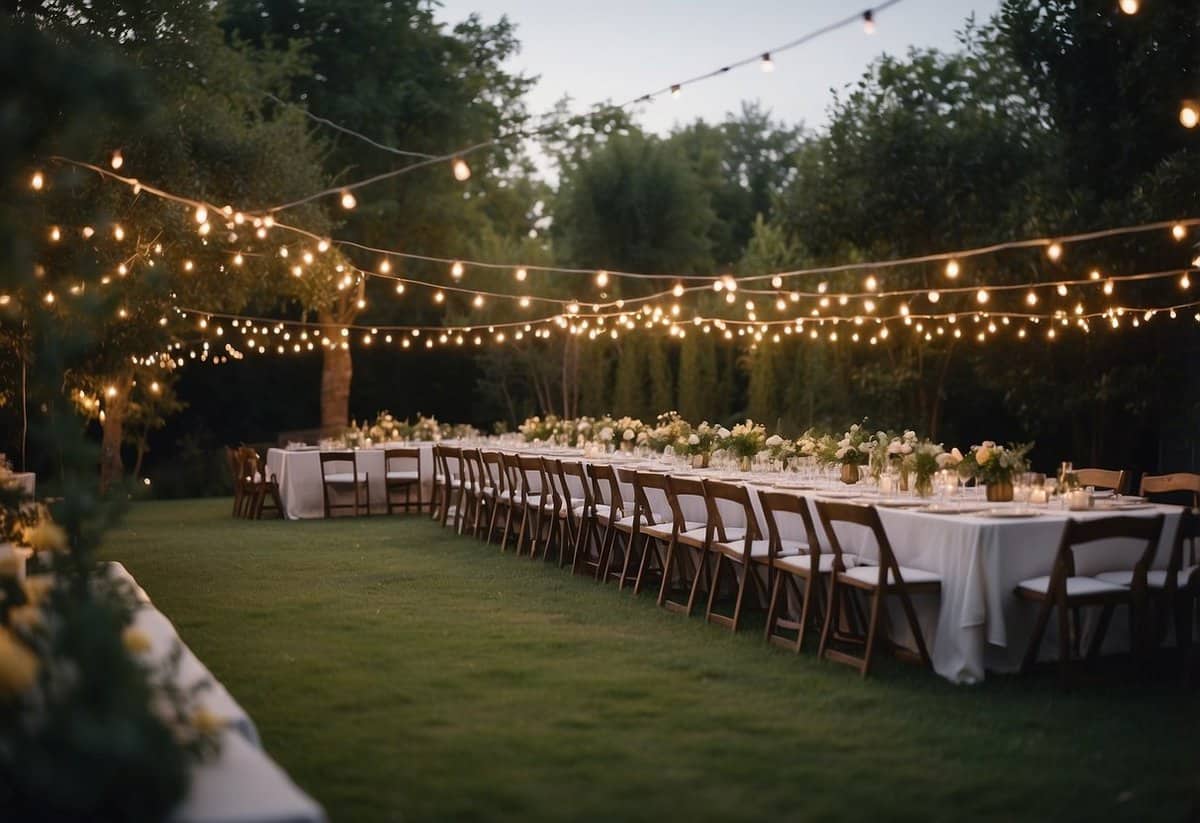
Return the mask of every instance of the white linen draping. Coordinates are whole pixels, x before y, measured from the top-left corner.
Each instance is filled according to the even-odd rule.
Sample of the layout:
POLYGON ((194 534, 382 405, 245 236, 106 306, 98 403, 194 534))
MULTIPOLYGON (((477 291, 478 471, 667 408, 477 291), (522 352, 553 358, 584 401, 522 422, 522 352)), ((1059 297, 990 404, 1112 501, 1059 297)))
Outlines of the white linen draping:
MULTIPOLYGON (((277 478, 285 515, 289 519, 320 518, 324 516, 324 508, 319 449, 288 449, 270 448, 267 454, 267 472, 277 478)), ((364 448, 356 450, 359 475, 366 477, 370 494, 370 510, 372 514, 382 514, 387 512, 385 485, 384 448, 364 448)), ((398 448, 418 448, 420 452, 420 502, 427 504, 432 500, 434 471, 432 442, 396 444, 398 448)), ((337 503, 353 503, 353 493, 349 488, 332 492, 337 503)))
POLYGON ((196 693, 196 703, 222 722, 219 752, 214 758, 193 766, 188 794, 169 819, 174 823, 324 823, 326 818, 320 806, 295 785, 261 748, 258 731, 251 719, 225 688, 182 641, 171 622, 154 607, 146 593, 122 564, 113 562, 102 565, 100 572, 112 580, 129 584, 141 606, 134 615, 133 625, 150 639, 150 649, 145 653, 149 661, 156 663, 165 659, 178 647, 180 655, 176 676, 178 685, 187 691, 200 681, 210 685, 196 693))

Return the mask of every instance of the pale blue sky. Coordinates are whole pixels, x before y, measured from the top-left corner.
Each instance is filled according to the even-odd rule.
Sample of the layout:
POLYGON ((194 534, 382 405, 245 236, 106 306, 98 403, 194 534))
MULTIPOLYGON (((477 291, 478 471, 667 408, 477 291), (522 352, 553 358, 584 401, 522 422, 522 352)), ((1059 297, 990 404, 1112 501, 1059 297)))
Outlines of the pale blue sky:
MULTIPOLYGON (((564 93, 573 97, 576 112, 599 100, 624 101, 779 45, 865 8, 870 3, 833 0, 491 0, 442 0, 441 21, 456 22, 476 11, 488 22, 506 14, 516 24, 522 50, 509 67, 541 78, 527 100, 533 113, 547 111, 564 93)), ((700 116, 713 122, 740 108, 742 100, 759 100, 780 120, 816 127, 824 123, 832 89, 855 82, 869 63, 883 53, 902 55, 912 46, 954 49, 955 35, 971 12, 982 23, 998 9, 1001 0, 905 0, 877 15, 875 33, 869 36, 856 24, 774 57, 775 71, 766 75, 754 64, 687 89, 678 100, 667 96, 642 106, 640 121, 646 129, 662 133, 700 116)))

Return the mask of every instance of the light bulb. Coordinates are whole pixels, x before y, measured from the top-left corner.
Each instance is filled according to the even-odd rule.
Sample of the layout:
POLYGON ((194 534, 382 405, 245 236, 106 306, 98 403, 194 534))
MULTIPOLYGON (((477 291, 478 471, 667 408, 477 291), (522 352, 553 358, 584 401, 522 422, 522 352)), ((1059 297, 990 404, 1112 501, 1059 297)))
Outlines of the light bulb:
POLYGON ((1027 294, 1025 300, 1028 306, 1035 306, 1038 302, 1038 298, 1035 292, 1031 290, 1027 294))
POLYGON ((603 288, 609 284, 609 276, 607 272, 603 270, 596 272, 595 281, 597 287, 603 288))
POLYGON ((864 34, 873 35, 876 29, 872 10, 868 9, 862 13, 863 25, 864 34))
POLYGON ((114 170, 119 170, 123 165, 123 157, 120 149, 113 152, 110 162, 111 166, 114 170))
POLYGON ((683 296, 684 292, 684 287, 680 284, 677 283, 673 288, 672 291, 673 296, 677 298, 683 296))
POLYGON ((866 279, 864 283, 866 290, 873 293, 878 287, 878 283, 877 278, 873 275, 869 275, 866 279))
POLYGON ((456 280, 462 279, 464 272, 464 268, 462 263, 456 260, 452 265, 450 275, 456 280))
POLYGON ((207 208, 202 205, 196 208, 194 215, 195 222, 199 224, 203 224, 207 222, 208 216, 207 208))
POLYGON ((990 296, 986 289, 979 289, 976 295, 977 302, 984 304, 988 302, 990 296))
POLYGON ((783 284, 783 280, 781 276, 775 275, 771 280, 772 287, 777 289, 781 288, 783 284))
POLYGON ((390 262, 385 258, 379 263, 378 270, 380 273, 385 274, 389 273, 391 269, 390 262))
POLYGON ((1114 287, 1114 283, 1110 278, 1105 284, 1103 288, 1104 294, 1109 295, 1113 294, 1114 287))
POLYGON ((1193 100, 1186 100, 1181 103, 1179 114, 1179 121, 1185 128, 1190 129, 1195 128, 1200 121, 1200 104, 1193 100))
POLYGON ((329 249, 330 245, 329 240, 323 239, 318 242, 318 251, 324 253, 329 249))
POLYGON ((940 300, 940 293, 935 290, 928 292, 928 300, 932 303, 938 303, 940 300))
POLYGON ((405 283, 397 283, 395 290, 397 294, 403 294, 405 291, 405 283))
POLYGON ((61 231, 58 226, 53 226, 50 231, 49 237, 52 242, 58 242, 61 238, 61 231))
POLYGON ((681 95, 681 86, 678 84, 673 84, 670 88, 670 93, 673 98, 678 99, 681 95))
POLYGON ((1180 277, 1179 284, 1182 289, 1186 289, 1190 288, 1190 279, 1187 273, 1185 273, 1180 277))
POLYGON ((435 303, 439 304, 443 302, 445 298, 445 294, 440 290, 435 293, 433 298, 435 303))
POLYGON ((1057 242, 1052 242, 1047 248, 1046 252, 1048 257, 1051 261, 1056 262, 1061 258, 1063 250, 1061 244, 1057 242))
POLYGON ((763 53, 760 62, 760 68, 765 73, 770 73, 774 71, 775 66, 770 54, 771 53, 763 53))
POLYGON ((1139 11, 1140 5, 1139 0, 1119 0, 1119 7, 1122 12, 1128 15, 1134 15, 1139 11))
POLYGON ((1187 229, 1183 224, 1177 223, 1173 225, 1171 230, 1173 238, 1177 241, 1182 241, 1187 235, 1187 229))
POLYGON ((31 177, 30 186, 36 191, 42 190, 44 186, 44 177, 41 171, 37 171, 31 177))
POLYGON ((340 202, 343 209, 350 210, 355 208, 358 202, 352 192, 348 191, 342 191, 340 202))
POLYGON ((957 278, 960 272, 960 268, 959 263, 955 260, 949 260, 945 267, 945 274, 947 278, 952 279, 957 278))
POLYGON ((471 170, 467 163, 461 158, 456 158, 453 163, 453 172, 455 179, 462 183, 471 177, 471 170))
POLYGON ((1061 296, 1066 296, 1068 292, 1068 287, 1064 284, 1059 284, 1057 287, 1057 293, 1061 296))
POLYGON ((528 308, 530 304, 530 297, 521 297, 519 301, 520 308, 528 308))
POLYGON ((484 299, 482 295, 476 295, 473 300, 473 305, 477 308, 484 306, 484 299))
POLYGON ((514 275, 517 281, 522 282, 526 280, 528 273, 525 268, 522 267, 515 270, 514 275))

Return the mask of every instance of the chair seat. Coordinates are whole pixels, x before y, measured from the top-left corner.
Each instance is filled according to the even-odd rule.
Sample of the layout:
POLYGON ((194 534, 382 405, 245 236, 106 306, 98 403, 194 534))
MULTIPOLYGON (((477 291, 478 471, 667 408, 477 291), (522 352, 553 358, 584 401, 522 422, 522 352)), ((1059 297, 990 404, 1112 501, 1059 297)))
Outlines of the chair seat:
POLYGON ((402 480, 415 481, 420 479, 419 472, 413 471, 388 471, 386 474, 386 480, 402 480))
MULTIPOLYGON (((726 529, 726 535, 732 539, 728 543, 715 542, 712 547, 732 557, 739 559, 743 557, 745 549, 744 539, 734 539, 730 533, 734 530, 726 529)), ((751 541, 751 558, 757 560, 766 560, 770 552, 768 540, 763 539, 751 541)), ((804 541, 781 540, 781 556, 795 555, 807 550, 807 545, 804 541)))
MULTIPOLYGON (((324 475, 323 482, 334 484, 352 484, 356 482, 356 476, 352 473, 332 473, 324 475)), ((366 475, 361 475, 357 478, 357 482, 361 483, 366 482, 366 475)))
MULTIPOLYGON (((899 566, 900 575, 905 584, 917 584, 940 583, 941 579, 938 574, 919 569, 899 566)), ((865 583, 876 584, 879 579, 879 567, 874 565, 857 565, 842 573, 842 576, 865 583)), ((887 580, 889 585, 895 584, 895 573, 889 568, 887 580)))
MULTIPOLYGON (((1067 578, 1067 597, 1073 597, 1122 592, 1127 590, 1125 586, 1103 580, 1096 577, 1085 577, 1079 576, 1067 578)), ((1032 593, 1046 595, 1049 591, 1049 576, 1043 576, 1022 581, 1018 584, 1018 588, 1032 593)))
MULTIPOLYGON (((1121 571, 1105 572, 1095 575, 1095 579, 1125 587, 1132 586, 1133 570, 1123 570, 1121 571)), ((1167 569, 1149 570, 1147 577, 1147 584, 1149 588, 1156 589, 1166 588, 1168 577, 1167 569)), ((1177 571, 1176 583, 1177 587, 1186 586, 1192 575, 1200 566, 1194 566, 1177 571)))
MULTIPOLYGON (((670 539, 674 528, 672 520, 652 525, 643 525, 640 530, 643 534, 662 539, 670 539)), ((707 527, 703 522, 685 521, 684 527, 681 531, 689 536, 700 540, 704 539, 707 527)))
MULTIPOLYGON (((810 574, 812 570, 812 555, 807 553, 776 558, 774 567, 788 572, 810 574)), ((818 573, 824 574, 833 571, 834 555, 830 552, 823 552, 818 563, 818 573)), ((852 555, 843 554, 843 560, 848 567, 852 567, 856 565, 857 558, 852 555)))

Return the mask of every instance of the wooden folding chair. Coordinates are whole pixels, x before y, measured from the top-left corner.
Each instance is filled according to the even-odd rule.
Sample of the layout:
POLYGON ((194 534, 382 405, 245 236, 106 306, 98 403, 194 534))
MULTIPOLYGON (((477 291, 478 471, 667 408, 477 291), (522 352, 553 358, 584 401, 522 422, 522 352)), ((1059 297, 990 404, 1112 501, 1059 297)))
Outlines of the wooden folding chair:
POLYGON ((698 479, 670 476, 663 479, 671 514, 670 523, 648 532, 655 540, 643 550, 634 593, 640 590, 649 558, 656 557, 661 573, 657 602, 662 608, 691 616, 702 584, 710 588, 712 584, 708 574, 707 553, 713 534, 713 522, 707 508, 704 484, 698 479), (682 503, 689 498, 704 507, 705 521, 687 521, 682 503), (672 599, 672 592, 688 593, 685 601, 672 599), (665 556, 657 550, 662 541, 666 543, 665 556), (663 529, 668 530, 665 540, 662 536, 663 529))
POLYGON ((1066 685, 1069 679, 1073 646, 1077 657, 1080 640, 1079 610, 1088 607, 1101 607, 1101 615, 1087 651, 1087 658, 1092 659, 1099 653, 1113 612, 1118 605, 1130 608, 1131 641, 1136 657, 1144 653, 1146 642, 1147 573, 1156 552, 1164 521, 1163 515, 1151 518, 1131 517, 1113 517, 1083 521, 1069 520, 1063 534, 1050 575, 1021 581, 1014 590, 1019 598, 1039 604, 1039 612, 1021 668, 1021 672, 1028 672, 1036 662, 1051 613, 1057 611, 1060 680, 1066 685), (1078 575, 1076 553, 1081 547, 1118 539, 1129 541, 1129 548, 1124 550, 1111 544, 1108 551, 1134 557, 1129 586, 1106 581, 1097 576, 1078 575))
POLYGON ((361 490, 365 492, 365 512, 370 515, 369 473, 359 474, 357 463, 357 451, 340 451, 338 452, 321 452, 319 455, 325 518, 332 517, 335 511, 347 509, 352 510, 354 516, 358 516, 362 507, 361 490), (354 504, 336 504, 331 502, 330 492, 348 486, 352 487, 354 494, 354 504))
POLYGON ((420 448, 389 448, 384 450, 385 494, 388 515, 393 514, 395 509, 402 506, 406 514, 412 511, 412 493, 415 489, 417 496, 417 509, 420 510, 421 452, 420 448), (394 494, 401 491, 405 494, 402 502, 394 500, 394 494))
MULTIPOLYGON (((940 594, 941 580, 937 574, 899 565, 874 507, 819 500, 815 504, 834 553, 829 599, 819 648, 819 656, 853 666, 866 678, 870 670, 883 624, 887 618, 885 611, 888 596, 898 597, 918 651, 915 657, 926 666, 931 666, 931 660, 911 598, 914 594, 940 594), (879 552, 878 565, 849 565, 835 528, 836 523, 865 527, 872 533, 879 552), (869 616, 865 632, 856 632, 842 625, 844 612, 854 591, 869 596, 869 616), (865 653, 860 657, 833 647, 833 642, 861 645, 865 653)), ((913 653, 893 642, 885 628, 886 639, 896 657, 913 660, 913 653)))
POLYGON ((509 511, 511 506, 511 493, 506 484, 506 474, 501 453, 496 451, 482 450, 481 457, 486 483, 484 490, 484 497, 488 504, 487 530, 483 537, 484 542, 489 543, 493 540, 500 515, 509 511))
POLYGON ((266 464, 252 447, 244 447, 247 482, 249 483, 248 494, 249 503, 247 516, 256 519, 262 519, 264 511, 273 511, 279 519, 285 519, 276 476, 267 472, 266 464))
POLYGON ((457 533, 476 534, 481 507, 483 504, 482 489, 484 481, 482 463, 477 449, 463 448, 460 452, 460 482, 461 488, 459 498, 462 511, 458 520, 457 533))
POLYGON ((552 497, 540 457, 524 455, 517 455, 515 459, 519 477, 518 490, 520 495, 519 508, 522 516, 517 536, 516 553, 518 557, 522 554, 526 536, 529 536, 529 558, 534 559, 542 547, 544 527, 548 524, 547 517, 554 514, 552 497))
POLYGON ((590 522, 585 520, 584 529, 572 566, 572 574, 578 574, 582 571, 590 571, 596 580, 602 580, 609 548, 618 538, 616 524, 623 516, 624 503, 617 476, 612 466, 602 463, 589 463, 586 468, 591 484, 591 493, 593 501, 594 527, 589 528, 590 522))
POLYGON ((434 451, 443 478, 440 487, 440 504, 439 519, 443 526, 450 525, 456 532, 459 528, 459 522, 462 515, 464 486, 462 473, 461 448, 438 444, 434 451), (449 519, 453 509, 453 520, 449 519))
MULTIPOLYGON (((759 495, 768 532, 769 552, 767 560, 770 595, 765 631, 766 641, 800 653, 808 628, 820 631, 823 618, 818 601, 823 595, 822 581, 827 582, 833 568, 834 554, 822 551, 807 499, 799 495, 781 492, 760 491, 759 495), (798 517, 803 525, 806 540, 802 541, 785 541, 780 523, 781 516, 798 517), (792 597, 801 607, 798 615, 789 614, 786 609, 792 597), (795 631, 794 639, 779 631, 795 631)), ((844 557, 843 562, 850 562, 850 557, 844 557)))
POLYGON ((1186 473, 1175 473, 1155 476, 1144 474, 1141 481, 1139 495, 1166 503, 1181 502, 1193 508, 1200 507, 1200 474, 1186 473))
MULTIPOLYGON (((706 621, 727 626, 735 633, 739 627, 748 586, 760 587, 760 581, 756 572, 756 565, 766 566, 770 556, 770 541, 762 536, 753 507, 749 489, 743 485, 705 479, 703 483, 704 496, 713 533, 706 556, 706 561, 711 557, 712 567, 706 610, 706 621), (732 617, 713 611, 724 571, 733 576, 736 593, 732 617), (729 526, 722 508, 722 503, 736 511, 744 525, 729 526)), ((767 602, 766 592, 760 590, 763 603, 767 602)))
POLYGON ((577 460, 558 460, 557 465, 560 486, 564 491, 564 507, 570 511, 565 516, 567 528, 567 541, 560 552, 560 567, 565 565, 567 551, 571 551, 571 567, 575 568, 581 541, 588 539, 595 540, 598 533, 596 505, 590 486, 584 463, 577 460))
POLYGON ((1125 470, 1112 470, 1097 468, 1084 468, 1075 470, 1076 478, 1080 486, 1113 491, 1117 494, 1125 494, 1127 477, 1125 470))
POLYGON ((238 450, 228 445, 226 451, 227 464, 229 469, 233 488, 233 503, 231 516, 236 518, 242 516, 243 499, 245 494, 244 483, 245 473, 241 464, 241 458, 238 450))

